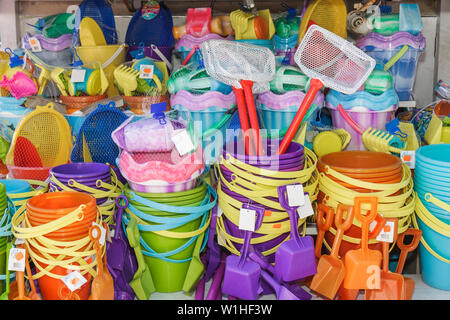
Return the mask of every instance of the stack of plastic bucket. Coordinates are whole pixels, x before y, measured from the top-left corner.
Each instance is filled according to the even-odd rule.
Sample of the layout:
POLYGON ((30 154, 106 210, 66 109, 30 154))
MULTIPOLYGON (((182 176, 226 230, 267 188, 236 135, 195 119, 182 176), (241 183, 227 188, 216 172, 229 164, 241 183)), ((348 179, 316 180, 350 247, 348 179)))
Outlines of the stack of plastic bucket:
POLYGON ((410 99, 415 80, 417 64, 420 55, 425 49, 426 41, 421 33, 415 36, 407 32, 398 32, 389 36, 384 36, 377 33, 373 32, 357 40, 356 45, 379 63, 384 65, 400 51, 404 45, 408 45, 408 49, 390 69, 394 79, 394 87, 401 101, 410 99))
POLYGON ((108 165, 101 163, 85 162, 83 163, 71 163, 53 167, 50 171, 50 184, 49 182, 50 191, 69 191, 86 192, 94 196, 101 212, 106 222, 111 224, 112 220, 107 218, 106 216, 112 217, 115 206, 114 202, 115 198, 119 193, 120 189, 113 180, 111 174, 111 169, 108 165))
POLYGON ((450 155, 450 144, 439 144, 435 145, 430 145, 419 148, 416 153, 416 158, 414 180, 414 188, 417 194, 416 203, 416 215, 418 227, 422 230, 423 234, 420 245, 420 259, 423 281, 431 286, 444 290, 450 290, 450 279, 448 276, 450 272, 450 155))
MULTIPOLYGON (((73 222, 63 227, 45 234, 43 236, 52 241, 57 241, 56 246, 66 248, 65 243, 69 247, 74 246, 75 242, 87 243, 77 250, 69 254, 65 254, 62 260, 58 261, 56 253, 49 253, 51 258, 46 258, 53 267, 47 270, 51 274, 41 274, 38 279, 41 294, 44 300, 60 300, 65 298, 61 294, 62 290, 65 286, 64 282, 58 278, 73 272, 66 267, 62 265, 65 260, 75 260, 71 265, 79 265, 74 258, 83 259, 88 263, 92 263, 92 242, 89 237, 89 231, 93 222, 99 222, 99 218, 95 198, 88 194, 77 192, 64 191, 62 192, 55 192, 38 195, 32 198, 27 201, 24 215, 27 218, 29 225, 25 224, 25 228, 30 229, 37 227, 43 227, 63 217, 76 211, 83 204, 85 207, 82 212, 81 218, 75 218, 73 222)), ((30 256, 36 267, 38 274, 49 265, 41 261, 46 259, 37 244, 50 250, 49 244, 44 242, 42 236, 37 236, 24 239, 28 243, 30 256)), ((81 300, 87 300, 90 292, 90 286, 92 278, 89 273, 83 272, 83 267, 79 272, 84 275, 87 281, 83 286, 73 292, 78 295, 81 300)), ((13 221, 13 230, 21 223, 17 219, 13 221)))
MULTIPOLYGON (((383 197, 378 200, 378 212, 385 217, 395 217, 399 219, 399 233, 404 232, 409 224, 414 208, 412 193, 411 171, 398 158, 392 155, 379 152, 363 151, 344 151, 326 154, 320 158, 317 167, 320 173, 318 202, 334 208, 336 210, 338 204, 353 205, 355 197, 377 195, 384 193, 383 197)), ((360 222, 355 218, 351 227, 345 234, 339 252, 339 256, 344 256, 347 251, 357 249, 361 236, 360 222)), ((332 245, 336 228, 333 221, 332 227, 325 234, 326 244, 332 245)), ((371 239, 369 247, 373 249, 382 250, 378 242, 371 239)))
POLYGON ((5 186, 7 195, 11 198, 15 206, 16 211, 25 203, 27 199, 32 198, 30 193, 34 190, 29 182, 25 180, 13 179, 5 179, 0 182, 5 186))
MULTIPOLYGON (((10 222, 10 218, 6 217, 10 213, 7 211, 8 203, 6 189, 4 185, 0 183, 0 219, 3 223, 0 225, 0 229, 4 229, 5 226, 10 222)), ((2 230, 0 233, 0 274, 4 275, 6 272, 6 246, 8 241, 10 241, 10 237, 5 234, 11 230, 2 230)), ((5 289, 3 281, 0 281, 0 292, 3 292, 5 289)))
MULTIPOLYGON (((131 190, 127 184, 124 188, 124 193, 129 200, 129 204, 123 217, 123 224, 128 225, 130 217, 138 218, 141 244, 144 259, 151 272, 156 291, 165 293, 181 291, 186 278, 190 276, 188 271, 197 241, 206 232, 209 225, 210 211, 216 203, 217 195, 212 187, 202 181, 194 188, 186 191, 167 193, 145 193, 131 190), (195 235, 183 236, 187 232, 195 235), (169 234, 176 233, 178 237, 169 234)), ((204 236, 200 252, 204 248, 208 236, 204 236)))
MULTIPOLYGON (((277 191, 277 186, 301 182, 304 186, 304 191, 309 193, 310 201, 314 201, 317 195, 317 188, 316 157, 312 151, 295 142, 291 143, 283 155, 276 155, 280 140, 268 140, 263 142, 265 156, 247 156, 241 149, 241 143, 234 142, 227 144, 223 151, 223 159, 219 160, 218 181, 219 204, 224 214, 217 218, 218 239, 229 239, 233 244, 222 242, 231 253, 238 254, 242 245, 235 238, 244 239, 244 231, 239 229, 238 225, 240 208, 244 204, 251 203, 263 208, 270 213, 265 215, 260 230, 253 233, 251 243, 255 248, 273 262, 275 257, 274 253, 280 244, 287 239, 290 229, 290 223, 286 211, 280 206, 277 191), (249 196, 249 193, 258 193, 260 190, 263 196, 249 196), (269 240, 261 242, 257 240, 258 236, 269 240), (249 190, 247 183, 255 186, 249 190), (241 175, 242 169, 246 172, 245 176, 241 175), (246 187, 241 186, 245 180, 246 187), (238 177, 242 182, 235 181, 238 177), (245 168, 248 165, 251 169, 245 168), (271 192, 270 197, 267 192, 271 192)), ((304 224, 305 219, 301 219, 300 224, 304 224)))

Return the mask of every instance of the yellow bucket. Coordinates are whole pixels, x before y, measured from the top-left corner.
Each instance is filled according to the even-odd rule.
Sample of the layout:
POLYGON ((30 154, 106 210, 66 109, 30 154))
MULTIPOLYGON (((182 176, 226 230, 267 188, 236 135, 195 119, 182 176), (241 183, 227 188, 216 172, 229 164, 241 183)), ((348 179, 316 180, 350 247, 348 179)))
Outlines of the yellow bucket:
POLYGON ((109 83, 109 85, 107 93, 110 98, 119 94, 114 84, 113 72, 116 67, 125 62, 126 58, 126 45, 122 44, 122 45, 91 46, 81 46, 76 48, 78 55, 84 64, 89 64, 97 62, 102 64, 103 69, 105 73, 109 83))

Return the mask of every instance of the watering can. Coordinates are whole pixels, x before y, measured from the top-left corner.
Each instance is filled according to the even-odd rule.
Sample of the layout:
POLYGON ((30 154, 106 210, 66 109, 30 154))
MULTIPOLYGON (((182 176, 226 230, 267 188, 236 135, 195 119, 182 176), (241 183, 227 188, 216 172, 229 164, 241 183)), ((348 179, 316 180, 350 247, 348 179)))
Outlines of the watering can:
POLYGON ((236 10, 230 13, 230 18, 232 27, 235 31, 235 40, 250 39, 271 39, 275 33, 275 28, 269 9, 262 10, 258 11, 255 15, 251 13, 240 10, 236 10))

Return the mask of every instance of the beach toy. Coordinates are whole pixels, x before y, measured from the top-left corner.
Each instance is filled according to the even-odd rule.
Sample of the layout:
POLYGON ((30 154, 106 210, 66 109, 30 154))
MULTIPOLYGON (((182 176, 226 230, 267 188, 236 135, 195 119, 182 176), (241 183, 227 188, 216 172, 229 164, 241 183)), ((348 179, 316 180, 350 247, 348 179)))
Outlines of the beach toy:
POLYGON ((368 247, 369 229, 369 225, 375 218, 377 214, 377 208, 378 200, 374 197, 360 198, 362 197, 355 197, 353 210, 355 211, 355 216, 361 223, 362 227, 361 248, 356 250, 351 250, 346 253, 344 262, 346 267, 346 273, 343 284, 344 288, 349 289, 380 289, 380 283, 379 279, 380 275, 379 271, 381 260, 381 253, 376 250, 370 250, 368 247), (361 205, 365 203, 370 204, 370 208, 366 216, 363 216, 361 212, 361 205), (371 278, 371 286, 368 285, 369 276, 373 277, 373 281, 371 278))
MULTIPOLYGON (((31 37, 35 37, 39 42, 42 49, 47 51, 56 52, 64 50, 70 48, 72 39, 72 34, 64 34, 58 37, 54 38, 49 38, 42 34, 36 34, 32 35, 27 32, 23 38, 23 42, 26 49, 31 50, 31 47, 29 42, 31 37)), ((34 52, 38 57, 40 56, 38 52, 34 52)))
MULTIPOLYGON (((233 31, 230 18, 227 14, 222 16, 217 16, 211 17, 208 27, 211 33, 217 34, 221 36, 227 36, 232 35, 233 31)), ((192 34, 187 31, 186 25, 182 25, 178 26, 173 26, 173 35, 176 41, 183 37, 187 34, 192 34)))
POLYGON ((286 210, 289 216, 289 220, 291 225, 290 240, 283 242, 276 252, 275 257, 275 271, 279 278, 285 281, 293 281, 313 275, 317 272, 315 259, 314 258, 314 242, 311 236, 301 237, 299 236, 297 227, 298 223, 297 213, 298 207, 289 205, 292 200, 289 200, 287 192, 287 186, 279 186, 278 189, 280 205, 286 210))
MULTIPOLYGON (((143 66, 153 66, 153 78, 151 79, 145 79, 146 83, 150 86, 155 86, 158 90, 158 92, 162 92, 162 88, 163 74, 161 71, 152 59, 148 58, 144 58, 134 61, 131 67, 136 70, 140 71, 143 66)), ((149 71, 145 71, 143 72, 149 73, 149 71)))
POLYGON ((272 92, 279 93, 284 93, 292 90, 305 91, 307 84, 309 78, 301 72, 301 70, 295 67, 291 66, 281 66, 276 68, 275 77, 270 83, 270 88, 272 92))
POLYGON ((247 154, 254 154, 261 155, 263 153, 260 136, 258 118, 256 112, 253 94, 253 83, 257 84, 254 89, 255 93, 260 93, 268 91, 269 83, 274 78, 275 68, 275 62, 274 55, 269 49, 257 46, 222 40, 208 40, 202 44, 202 52, 207 73, 214 78, 220 81, 232 86, 236 96, 240 122, 245 136, 244 140, 247 154), (251 124, 253 142, 247 141, 250 137, 247 133, 251 124), (249 126, 248 117, 251 121, 249 126))
POLYGON ((223 83, 216 80, 208 75, 206 69, 199 69, 193 70, 191 65, 186 65, 173 73, 167 83, 169 94, 175 94, 180 91, 183 90, 193 93, 197 93, 201 94, 206 93, 210 91, 218 91, 224 94, 229 94, 233 88, 223 83))
POLYGON ((313 143, 313 149, 319 158, 323 155, 334 152, 342 151, 347 146, 351 139, 350 134, 344 129, 338 129, 331 131, 325 131, 321 132, 314 138, 313 143))
POLYGON ((400 31, 399 28, 399 14, 395 14, 389 13, 390 14, 385 14, 373 15, 371 20, 373 20, 371 22, 373 26, 373 32, 377 33, 384 36, 390 36, 400 31))
POLYGON ((381 94, 393 87, 393 79, 392 75, 388 72, 384 70, 380 69, 374 69, 364 84, 364 90, 370 93, 375 94, 381 94))
MULTIPOLYGON (((259 278, 261 273, 261 268, 258 263, 253 261, 248 258, 248 252, 253 231, 246 230, 245 232, 244 243, 240 252, 240 256, 230 255, 226 258, 226 264, 224 277, 222 287, 222 292, 235 297, 248 300, 255 300, 260 292, 259 278), (235 286, 237 282, 240 286, 235 286)), ((261 227, 264 215, 264 209, 250 205, 248 205, 242 208, 253 211, 255 218, 255 225, 250 227, 256 231, 261 227)))
POLYGON ((55 82, 62 95, 67 96, 69 78, 64 74, 66 72, 63 68, 56 67, 58 68, 53 69, 53 70, 50 74, 51 79, 55 82))
MULTIPOLYGON (((85 17, 89 17, 93 19, 98 25, 101 29, 107 44, 116 44, 118 39, 114 17, 113 11, 111 6, 109 2, 105 0, 84 0, 79 4, 76 16, 78 15, 79 21, 82 22, 85 17)), ((78 36, 79 33, 81 33, 81 24, 79 25, 75 24, 74 33, 78 36)))
POLYGON ((235 10, 230 13, 230 19, 232 27, 235 32, 235 40, 248 39, 271 39, 275 33, 275 27, 269 9, 259 10, 254 14, 249 12, 245 12, 241 10, 235 10))
POLYGON ((3 75, 3 79, 0 83, 0 87, 8 89, 12 96, 19 99, 37 94, 37 86, 35 82, 26 74, 22 72, 16 72, 9 80, 6 75, 3 75))
POLYGON ((137 78, 139 74, 139 71, 124 65, 121 65, 114 70, 114 78, 122 89, 124 90, 124 94, 127 96, 132 96, 131 92, 136 90, 137 88, 137 78))
MULTIPOLYGON (((90 96, 94 96, 103 94, 102 91, 102 87, 101 71, 98 69, 84 68, 82 69, 86 70, 85 76, 85 80, 82 82, 76 82, 68 81, 68 91, 71 96, 75 96, 79 93, 85 93, 90 96)), ((106 80, 106 85, 108 83, 106 80)))
POLYGON ((347 9, 344 1, 340 0, 339 1, 329 0, 315 0, 310 3, 302 15, 298 37, 298 44, 302 41, 309 27, 314 24, 326 29, 345 39, 347 38, 347 28, 346 23, 347 9))
POLYGON ((319 204, 317 209, 317 213, 316 222, 318 231, 317 232, 317 236, 315 242, 315 255, 318 260, 321 256, 321 253, 325 232, 329 230, 334 219, 335 211, 330 207, 326 206, 323 204, 319 204))
POLYGON ((81 21, 79 29, 79 34, 80 42, 82 46, 99 46, 106 45, 106 41, 104 37, 103 33, 101 29, 95 20, 89 17, 84 17, 81 21))
POLYGON ((423 25, 421 17, 420 9, 418 4, 406 3, 401 3, 399 9, 399 31, 405 31, 415 35, 422 31, 423 25))
POLYGON ((343 39, 337 36, 333 33, 316 25, 314 25, 309 28, 297 50, 294 59, 304 73, 311 78, 310 83, 310 87, 294 119, 282 141, 278 153, 284 153, 298 129, 316 94, 324 85, 338 91, 347 94, 352 94, 363 84, 372 71, 375 66, 375 61, 360 50, 343 39))
POLYGON ((61 13, 59 14, 46 16, 38 19, 34 25, 34 29, 36 32, 36 37, 41 36, 45 37, 50 40, 63 36, 70 35, 71 38, 72 29, 69 27, 72 17, 73 19, 73 13, 61 13))

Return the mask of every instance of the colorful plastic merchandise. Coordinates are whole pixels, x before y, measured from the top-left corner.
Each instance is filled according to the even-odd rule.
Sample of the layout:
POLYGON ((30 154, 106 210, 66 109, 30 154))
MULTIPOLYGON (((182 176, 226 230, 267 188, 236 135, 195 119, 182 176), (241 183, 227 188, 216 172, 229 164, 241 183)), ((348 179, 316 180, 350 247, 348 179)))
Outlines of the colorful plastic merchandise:
MULTIPOLYGON (((92 279, 97 273, 94 269, 101 258, 93 260, 93 256, 96 252, 93 241, 89 238, 89 231, 93 222, 101 224, 101 216, 97 208, 95 198, 85 193, 63 191, 65 192, 53 192, 35 196, 27 201, 26 205, 21 207, 12 218, 12 232, 15 238, 24 240, 26 249, 37 271, 32 277, 38 280, 41 294, 44 300, 63 300, 67 299, 88 300, 92 279), (85 278, 86 282, 78 289, 72 292, 61 279, 68 274, 68 270, 77 271, 85 278)), ((105 249, 103 245, 103 254, 105 249)))
POLYGON ((423 233, 421 240, 419 252, 422 275, 424 282, 433 287, 443 290, 450 291, 450 280, 445 276, 450 270, 450 253, 449 249, 450 227, 450 146, 449 144, 426 145, 416 151, 416 160, 414 176, 414 187, 416 194, 416 214, 413 220, 415 227, 421 229, 423 233))
POLYGON ((0 183, 5 186, 8 197, 12 200, 15 207, 16 211, 25 204, 27 200, 37 195, 48 192, 49 186, 48 182, 46 182, 35 180, 3 179, 5 180, 0 180, 0 183))
POLYGON ((140 235, 140 242, 145 261, 151 272, 156 292, 167 292, 188 291, 187 282, 196 282, 200 278, 202 269, 192 273, 190 266, 206 245, 207 233, 211 218, 210 210, 216 205, 217 195, 213 188, 201 180, 193 189, 181 192, 157 193, 148 193, 132 191, 129 186, 125 186, 124 193, 130 201, 123 218, 123 225, 127 226, 131 218, 137 218, 140 235), (192 279, 193 275, 197 279, 192 279))
MULTIPOLYGON (((279 156, 275 154, 279 144, 280 140, 267 140, 262 143, 268 147, 264 156, 245 156, 243 144, 231 143, 225 146, 222 157, 217 165, 219 204, 223 214, 217 218, 217 234, 219 243, 230 252, 238 256, 244 240, 244 231, 238 229, 240 212, 243 204, 251 204, 265 208, 265 214, 261 227, 253 234, 250 244, 273 262, 275 258, 274 254, 283 242, 288 239, 291 227, 288 215, 279 203, 277 187, 288 184, 300 183, 304 185, 304 191, 308 193, 311 203, 317 198, 318 175, 316 168, 317 158, 312 151, 295 142, 291 143, 285 154, 279 156)), ((303 228, 304 234, 306 225, 305 218, 299 220, 298 226, 303 228)))
POLYGON ((96 203, 104 221, 108 224, 114 224, 113 217, 116 208, 115 203, 116 197, 120 195, 123 187, 122 183, 118 179, 114 171, 108 165, 101 163, 83 162, 85 163, 73 163, 56 166, 50 170, 50 180, 49 184, 51 192, 60 191, 72 191, 88 193, 96 198, 96 203))
POLYGON ((370 33, 364 37, 357 40, 356 45, 377 61, 377 63, 384 65, 400 51, 404 45, 408 45, 408 49, 394 65, 390 69, 394 79, 394 88, 398 95, 400 100, 410 100, 411 95, 413 88, 415 79, 418 60, 421 53, 425 51, 426 40, 420 32, 416 37, 407 32, 398 32, 391 36, 386 36, 376 33, 370 33))
MULTIPOLYGON (((5 274, 8 267, 6 263, 6 249, 7 243, 11 241, 11 219, 15 212, 15 207, 11 199, 7 196, 6 189, 4 185, 0 183, 0 280, 5 280, 6 278, 5 274)), ((5 290, 4 281, 0 281, 0 294, 5 290)))
MULTIPOLYGON (((396 157, 385 153, 369 151, 343 151, 328 154, 321 157, 317 165, 319 172, 319 190, 318 203, 322 203, 337 210, 338 204, 353 205, 354 197, 364 197, 369 195, 378 198, 378 213, 386 218, 398 218, 398 234, 403 233, 409 226, 414 209, 415 197, 413 191, 413 182, 411 176, 411 170, 396 157)), ((348 250, 357 249, 361 235, 360 222, 355 219, 351 227, 344 236, 339 253, 343 257, 348 250)), ((333 242, 336 228, 333 224, 325 236, 326 246, 330 250, 329 244, 333 242)), ((371 249, 380 249, 378 242, 373 239, 368 242, 371 249)))

